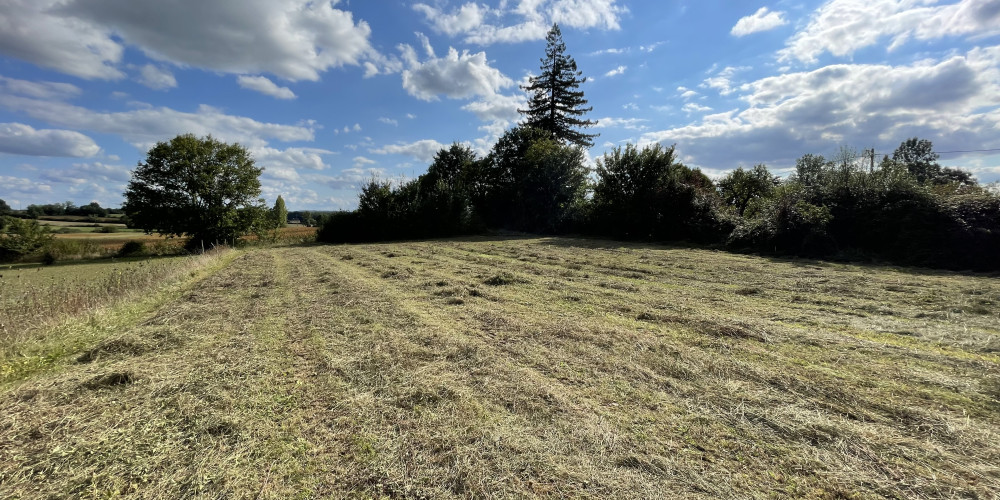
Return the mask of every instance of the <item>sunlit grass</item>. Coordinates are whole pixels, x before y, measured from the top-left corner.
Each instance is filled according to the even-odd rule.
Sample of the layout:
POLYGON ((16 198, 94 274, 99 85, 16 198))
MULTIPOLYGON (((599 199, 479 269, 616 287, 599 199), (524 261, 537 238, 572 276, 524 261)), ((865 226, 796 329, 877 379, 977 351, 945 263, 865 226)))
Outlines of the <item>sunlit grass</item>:
MULTIPOLYGON (((0 496, 344 498, 550 497, 595 498, 870 498, 991 498, 1000 494, 1000 288, 995 277, 735 255, 722 252, 561 238, 471 239, 409 243, 266 248, 235 252, 168 290, 155 292, 142 303, 126 301, 102 315, 48 331, 32 353, 53 358, 45 371, 27 372, 1 395, 0 447, 18 459, 0 462, 0 496)), ((14 347, 26 351, 32 339, 19 339, 14 347)))

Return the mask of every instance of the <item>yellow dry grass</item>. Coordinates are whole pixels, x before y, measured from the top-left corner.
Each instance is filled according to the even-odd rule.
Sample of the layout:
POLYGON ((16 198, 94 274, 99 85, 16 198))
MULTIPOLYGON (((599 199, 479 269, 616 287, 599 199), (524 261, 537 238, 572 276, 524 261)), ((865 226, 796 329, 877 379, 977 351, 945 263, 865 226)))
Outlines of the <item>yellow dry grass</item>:
MULTIPOLYGON (((0 391, 0 497, 287 498, 515 498, 524 497, 627 498, 992 498, 1000 495, 1000 320, 1000 287, 995 277, 760 258, 708 251, 559 238, 510 238, 250 250, 138 302, 132 302, 59 326, 44 338, 90 338, 80 350, 53 357, 50 368, 7 383, 0 391)), ((40 349, 27 339, 17 349, 40 349)))

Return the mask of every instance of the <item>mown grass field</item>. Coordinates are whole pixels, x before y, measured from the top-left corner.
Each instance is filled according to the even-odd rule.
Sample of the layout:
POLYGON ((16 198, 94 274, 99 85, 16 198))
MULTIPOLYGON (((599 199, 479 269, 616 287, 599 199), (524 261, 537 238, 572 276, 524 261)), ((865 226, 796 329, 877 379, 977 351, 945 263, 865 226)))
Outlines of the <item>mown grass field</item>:
POLYGON ((69 345, 43 365, 7 377, 0 390, 0 497, 289 498, 518 498, 996 498, 1000 491, 1000 284, 996 277, 763 258, 710 251, 558 238, 508 238, 257 249, 220 254, 170 285, 13 342, 0 361, 4 367, 23 355, 69 345))

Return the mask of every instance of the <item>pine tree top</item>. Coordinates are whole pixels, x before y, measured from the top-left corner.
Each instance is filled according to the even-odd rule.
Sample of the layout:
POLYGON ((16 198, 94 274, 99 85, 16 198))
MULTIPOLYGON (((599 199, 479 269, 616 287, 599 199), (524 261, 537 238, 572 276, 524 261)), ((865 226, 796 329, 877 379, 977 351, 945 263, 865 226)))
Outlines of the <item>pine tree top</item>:
POLYGON ((520 87, 529 94, 527 109, 517 111, 526 116, 523 124, 548 131, 557 139, 583 147, 591 147, 597 134, 586 134, 576 129, 592 127, 596 125, 596 121, 581 119, 584 114, 591 111, 593 107, 584 107, 588 102, 584 97, 584 93, 578 89, 579 85, 586 82, 587 78, 582 76, 573 57, 567 54, 560 30, 557 24, 553 24, 546 37, 545 57, 541 59, 541 75, 529 78, 529 84, 520 87))

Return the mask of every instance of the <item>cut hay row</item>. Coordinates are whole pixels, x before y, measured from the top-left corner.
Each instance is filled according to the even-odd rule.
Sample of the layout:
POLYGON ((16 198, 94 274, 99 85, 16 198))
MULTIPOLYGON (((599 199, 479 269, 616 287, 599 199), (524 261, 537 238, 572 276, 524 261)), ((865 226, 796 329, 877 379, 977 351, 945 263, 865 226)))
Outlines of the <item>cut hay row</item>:
POLYGON ((344 498, 554 497, 593 498, 990 498, 1000 495, 1000 314, 1000 287, 995 278, 922 271, 768 259, 717 252, 558 238, 513 238, 250 250, 152 306, 126 308, 77 327, 90 341, 52 361, 52 367, 5 386, 1 395, 0 447, 13 459, 0 459, 0 496, 344 498))

